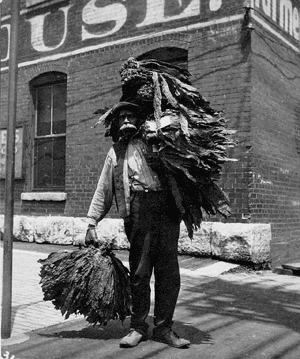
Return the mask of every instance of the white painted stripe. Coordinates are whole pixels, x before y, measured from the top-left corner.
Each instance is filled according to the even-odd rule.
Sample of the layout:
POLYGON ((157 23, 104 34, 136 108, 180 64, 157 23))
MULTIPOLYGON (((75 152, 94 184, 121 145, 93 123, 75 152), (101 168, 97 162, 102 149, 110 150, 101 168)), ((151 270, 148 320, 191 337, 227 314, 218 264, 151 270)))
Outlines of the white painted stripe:
POLYGON ((268 24, 262 19, 254 13, 252 13, 252 19, 253 19, 261 25, 267 30, 277 37, 282 41, 292 48, 295 51, 299 53, 300 51, 299 47, 296 46, 286 39, 285 37, 275 30, 268 24))
MULTIPOLYGON (((231 16, 213 20, 189 25, 153 33, 145 34, 138 36, 112 41, 91 46, 85 47, 72 51, 43 57, 35 60, 19 63, 19 68, 41 63, 58 60, 64 58, 92 51, 111 46, 116 45, 124 44, 147 39, 175 33, 185 32, 193 30, 207 27, 215 25, 222 24, 229 22, 237 21, 243 19, 244 14, 239 14, 237 15, 231 16)), ((9 67, 7 66, 2 68, 2 71, 7 71, 9 67)))

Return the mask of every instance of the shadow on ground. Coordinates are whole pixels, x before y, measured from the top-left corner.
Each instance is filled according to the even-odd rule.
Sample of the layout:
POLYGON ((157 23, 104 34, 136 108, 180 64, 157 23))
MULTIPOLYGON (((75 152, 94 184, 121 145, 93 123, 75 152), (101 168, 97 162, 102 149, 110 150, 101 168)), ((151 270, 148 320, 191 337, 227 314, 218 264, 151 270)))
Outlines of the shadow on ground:
MULTIPOLYGON (((97 340, 101 340, 120 339, 128 333, 128 329, 130 325, 130 321, 128 317, 121 326, 120 323, 110 322, 107 326, 103 327, 89 325, 84 327, 77 330, 65 330, 53 331, 53 329, 48 332, 39 332, 38 335, 42 337, 51 338, 83 338, 97 340)), ((179 333, 188 333, 192 335, 193 339, 191 340, 191 344, 198 345, 205 343, 203 342, 209 343, 211 342, 211 338, 209 334, 199 330, 195 327, 185 324, 179 321, 175 321, 173 329, 179 333)), ((149 324, 149 339, 151 339, 152 332, 153 326, 149 323, 153 322, 153 318, 150 315, 147 320, 149 324)))
MULTIPOLYGON (((86 320, 77 320, 33 332, 30 341, 9 347, 9 352, 21 359, 77 359, 94 358, 109 359, 113 358, 132 359, 145 359, 149 358, 164 359, 222 359, 298 359, 300 350, 300 279, 287 283, 280 281, 273 281, 271 276, 263 276, 259 279, 257 274, 224 276, 214 279, 186 277, 182 279, 182 288, 175 314, 174 330, 182 336, 190 340, 192 344, 188 350, 178 350, 150 340, 141 344, 137 347, 129 350, 119 348, 119 341, 127 333, 129 326, 129 319, 125 320, 123 324, 117 321, 111 322, 105 327, 100 327, 87 326, 86 320)), ((148 317, 151 334, 152 326, 152 317, 148 317)))

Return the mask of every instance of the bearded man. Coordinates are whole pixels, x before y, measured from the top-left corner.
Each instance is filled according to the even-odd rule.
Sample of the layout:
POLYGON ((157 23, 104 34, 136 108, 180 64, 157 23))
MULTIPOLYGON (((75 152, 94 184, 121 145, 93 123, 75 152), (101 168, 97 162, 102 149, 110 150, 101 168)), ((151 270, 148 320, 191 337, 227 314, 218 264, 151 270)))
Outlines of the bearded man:
POLYGON ((114 197, 120 215, 124 220, 125 232, 130 244, 129 259, 131 278, 132 312, 129 333, 120 342, 120 347, 135 347, 141 342, 147 340, 149 326, 146 320, 150 309, 150 281, 153 271, 155 278, 155 290, 153 339, 177 348, 189 347, 190 342, 178 336, 172 329, 174 312, 180 288, 180 278, 177 254, 181 218, 171 193, 163 178, 150 167, 147 159, 154 155, 155 147, 148 144, 140 134, 140 127, 144 120, 139 107, 131 102, 120 102, 113 110, 112 114, 114 119, 111 127, 116 131, 115 143, 108 152, 88 213, 88 228, 85 241, 87 245, 94 243, 98 241, 95 228, 98 222, 103 219, 111 207, 114 197))

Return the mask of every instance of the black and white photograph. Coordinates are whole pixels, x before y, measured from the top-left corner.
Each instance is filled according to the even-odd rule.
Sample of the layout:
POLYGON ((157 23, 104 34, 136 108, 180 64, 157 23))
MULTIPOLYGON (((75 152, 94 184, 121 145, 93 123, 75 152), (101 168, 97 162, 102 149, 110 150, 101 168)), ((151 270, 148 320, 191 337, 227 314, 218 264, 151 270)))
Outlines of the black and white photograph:
POLYGON ((0 245, 1 359, 300 359, 300 0, 0 0, 0 245))

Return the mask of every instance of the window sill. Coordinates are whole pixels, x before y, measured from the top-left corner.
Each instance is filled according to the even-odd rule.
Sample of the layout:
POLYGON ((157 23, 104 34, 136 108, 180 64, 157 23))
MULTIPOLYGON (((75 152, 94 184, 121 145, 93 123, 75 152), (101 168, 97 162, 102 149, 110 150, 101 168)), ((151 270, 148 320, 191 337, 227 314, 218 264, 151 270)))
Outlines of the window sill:
POLYGON ((65 201, 67 198, 67 193, 63 192, 23 192, 25 193, 21 193, 21 200, 24 201, 57 201, 57 202, 61 201, 65 201))

